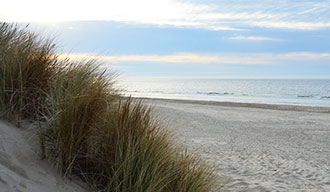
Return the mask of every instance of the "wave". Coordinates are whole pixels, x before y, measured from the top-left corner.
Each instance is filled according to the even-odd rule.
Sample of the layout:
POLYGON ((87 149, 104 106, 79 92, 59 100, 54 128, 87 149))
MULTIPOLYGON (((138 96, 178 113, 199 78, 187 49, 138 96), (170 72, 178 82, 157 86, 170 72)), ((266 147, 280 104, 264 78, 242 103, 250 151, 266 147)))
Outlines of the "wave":
POLYGON ((208 92, 205 94, 210 95, 221 95, 221 93, 217 92, 208 92))
POLYGON ((151 91, 151 93, 166 93, 163 91, 151 91))
POLYGON ((226 92, 222 93, 218 92, 214 92, 210 91, 212 92, 197 92, 197 94, 210 95, 214 95, 212 96, 219 95, 234 95, 234 93, 230 93, 226 92))
POLYGON ((301 98, 313 98, 315 96, 311 95, 299 95, 296 97, 301 98))
POLYGON ((299 95, 296 97, 301 98, 311 98, 326 99, 330 99, 330 96, 316 96, 318 97, 311 95, 299 95))

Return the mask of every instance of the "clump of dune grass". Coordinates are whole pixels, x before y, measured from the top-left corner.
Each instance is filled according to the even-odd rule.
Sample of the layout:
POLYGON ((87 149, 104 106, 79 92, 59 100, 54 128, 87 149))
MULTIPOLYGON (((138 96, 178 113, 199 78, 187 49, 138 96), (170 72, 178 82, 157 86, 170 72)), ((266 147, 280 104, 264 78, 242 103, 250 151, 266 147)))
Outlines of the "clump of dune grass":
POLYGON ((108 113, 103 126, 99 127, 92 143, 93 148, 91 156, 98 162, 92 171, 99 183, 105 186, 105 191, 117 191, 115 192, 128 191, 145 192, 162 191, 166 192, 197 191, 201 192, 211 191, 215 181, 210 168, 202 160, 182 151, 182 149, 175 145, 171 134, 162 125, 157 119, 151 117, 151 108, 143 105, 141 101, 134 101, 130 98, 125 101, 118 103, 117 108, 113 109, 108 113), (109 177, 98 177, 99 173, 109 177))
POLYGON ((19 28, 18 26, 4 23, 0 23, 0 100, 2 111, 6 113, 7 117, 14 115, 19 118, 33 115, 44 105, 45 99, 45 91, 47 88, 49 80, 52 75, 53 66, 55 65, 57 61, 53 53, 55 46, 52 41, 41 38, 36 34, 29 32, 24 28, 19 28))
POLYGON ((115 88, 112 87, 113 83, 111 78, 104 77, 104 73, 99 71, 95 62, 91 60, 87 60, 79 63, 71 63, 66 61, 61 67, 57 67, 51 82, 48 98, 50 102, 50 115, 48 119, 50 126, 50 136, 54 151, 57 158, 57 162, 62 173, 71 174, 75 161, 79 156, 81 154, 86 152, 87 142, 95 126, 102 121, 102 117, 107 111, 108 106, 111 106, 115 99, 118 99, 118 94, 115 88))
POLYGON ((118 92, 113 86, 113 81, 100 72, 94 62, 81 64, 71 64, 59 69, 54 78, 49 97, 52 102, 51 123, 47 142, 51 149, 50 154, 57 160, 60 171, 67 176, 73 174, 78 175, 101 190, 112 192, 132 191, 136 192, 171 191, 210 191, 214 180, 211 169, 204 164, 202 160, 183 152, 181 148, 175 145, 171 135, 162 125, 159 121, 151 116, 151 110, 140 101, 120 98, 118 92))
POLYGON ((163 124, 153 116, 151 108, 144 105, 142 101, 129 98, 122 98, 120 92, 115 86, 115 76, 101 70, 97 61, 88 59, 81 61, 59 60, 54 51, 53 42, 42 40, 36 35, 13 25, 1 24, 0 31, 0 84, 0 97, 2 111, 22 117, 32 117, 39 121, 39 134, 42 156, 51 158, 57 165, 61 173, 66 176, 77 175, 95 187, 97 191, 118 192, 208 192, 216 189, 215 179, 212 168, 195 155, 187 152, 174 141, 173 136, 163 124))

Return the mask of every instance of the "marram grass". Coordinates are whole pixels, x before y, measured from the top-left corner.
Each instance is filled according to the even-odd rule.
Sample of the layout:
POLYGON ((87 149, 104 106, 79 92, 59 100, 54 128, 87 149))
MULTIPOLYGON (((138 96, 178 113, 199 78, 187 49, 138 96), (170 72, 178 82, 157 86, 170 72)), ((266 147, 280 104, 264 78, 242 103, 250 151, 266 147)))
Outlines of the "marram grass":
POLYGON ((45 91, 49 84, 49 80, 52 75, 52 68, 57 62, 56 57, 54 54, 54 45, 52 41, 43 39, 38 36, 23 29, 19 29, 16 25, 11 25, 4 23, 0 23, 0 100, 2 111, 6 113, 7 117, 14 116, 18 118, 34 116, 36 111, 40 110, 45 103, 45 91))
POLYGON ((98 67, 98 62, 94 60, 77 61, 59 60, 55 53, 54 42, 42 39, 37 35, 15 25, 3 23, 0 26, 0 100, 2 112, 10 119, 14 117, 23 118, 27 117, 34 118, 44 125, 39 131, 39 135, 42 154, 54 160, 62 174, 66 176, 77 175, 90 184, 96 191, 117 192, 207 192, 217 190, 217 184, 212 167, 202 159, 186 151, 175 142, 172 135, 160 121, 153 117, 151 108, 144 105, 141 100, 121 97, 120 92, 114 85, 115 76, 107 74, 98 67))
POLYGON ((96 124, 102 120, 102 116, 107 112, 107 109, 115 99, 118 99, 118 94, 114 91, 110 90, 112 83, 111 78, 107 78, 101 73, 97 71, 97 65, 92 61, 87 61, 83 63, 71 63, 67 64, 63 67, 58 67, 53 78, 51 80, 50 88, 48 96, 50 104, 50 115, 49 119, 50 129, 51 142, 56 150, 55 154, 57 158, 59 167, 62 173, 71 174, 71 172, 74 167, 75 159, 79 157, 79 154, 87 150, 87 142, 96 124))

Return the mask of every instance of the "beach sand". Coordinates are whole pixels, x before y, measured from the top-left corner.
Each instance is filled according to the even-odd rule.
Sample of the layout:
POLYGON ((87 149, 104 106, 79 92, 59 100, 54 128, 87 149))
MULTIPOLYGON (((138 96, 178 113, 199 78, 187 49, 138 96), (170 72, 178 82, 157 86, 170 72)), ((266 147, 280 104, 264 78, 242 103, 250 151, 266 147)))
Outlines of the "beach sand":
POLYGON ((330 191, 330 117, 329 108, 315 107, 303 107, 279 105, 251 104, 245 104, 221 102, 189 101, 156 99, 144 99, 145 103, 153 105, 157 116, 164 120, 175 132, 178 137, 190 150, 195 151, 212 162, 216 166, 219 177, 225 185, 224 190, 229 191, 322 191, 330 191))
MULTIPOLYGON (((223 191, 330 191, 330 109, 323 107, 303 107, 279 105, 253 104, 245 104, 222 102, 190 101, 155 99, 144 99, 145 104, 151 104, 154 108, 155 115, 164 120, 189 150, 194 151, 204 157, 215 165, 220 182, 225 184, 223 191)), ((0 121, 0 192, 14 191, 31 192, 42 192, 46 191, 53 192, 84 192, 87 187, 80 182, 63 179, 52 165, 46 160, 40 160, 39 153, 38 139, 32 124, 27 123, 22 128, 18 128, 4 121, 0 121)))
POLYGON ((86 187, 83 183, 75 181, 75 182, 62 178, 62 176, 58 174, 56 169, 46 160, 41 160, 39 154, 38 138, 34 127, 30 124, 26 123, 22 128, 18 128, 4 121, 0 121, 0 192, 84 192, 86 187))

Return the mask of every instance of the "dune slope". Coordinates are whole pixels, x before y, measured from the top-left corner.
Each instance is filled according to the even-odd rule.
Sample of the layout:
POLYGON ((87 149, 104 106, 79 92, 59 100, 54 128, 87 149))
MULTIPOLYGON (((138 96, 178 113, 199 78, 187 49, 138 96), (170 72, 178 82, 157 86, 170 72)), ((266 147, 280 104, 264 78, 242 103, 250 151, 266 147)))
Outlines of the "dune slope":
POLYGON ((46 160, 41 160, 38 154, 38 139, 33 129, 32 125, 26 125, 22 128, 18 128, 4 121, 0 121, 0 191, 3 192, 42 192, 46 191, 51 192, 81 192, 86 191, 82 185, 76 182, 63 179, 57 172, 55 168, 50 165, 46 160))

